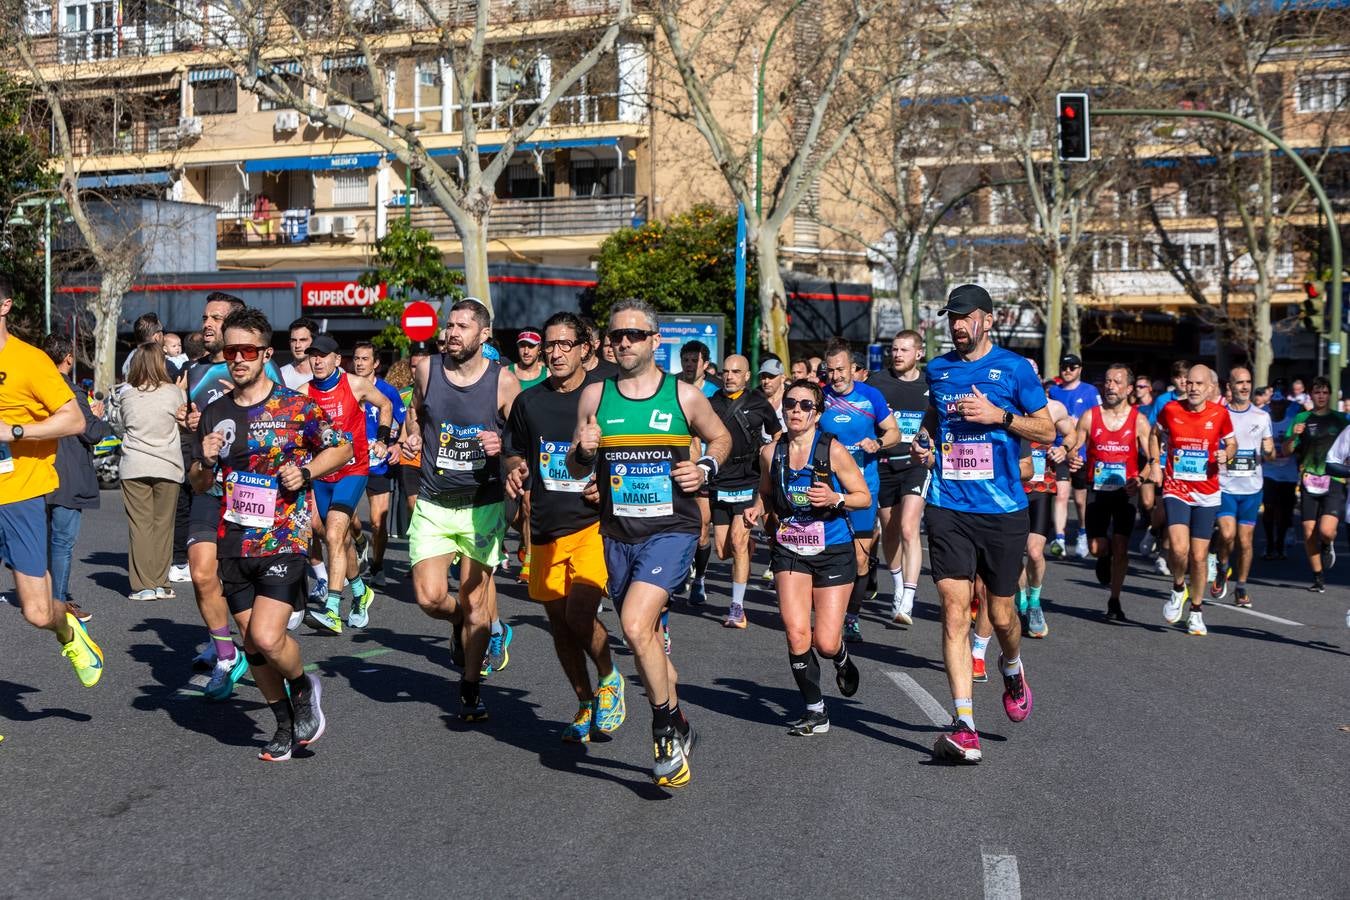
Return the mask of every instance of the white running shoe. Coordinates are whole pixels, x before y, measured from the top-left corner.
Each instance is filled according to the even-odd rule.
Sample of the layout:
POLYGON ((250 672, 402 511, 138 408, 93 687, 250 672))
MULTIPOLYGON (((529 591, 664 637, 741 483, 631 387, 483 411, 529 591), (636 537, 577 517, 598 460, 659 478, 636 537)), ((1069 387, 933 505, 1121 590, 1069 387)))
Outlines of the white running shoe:
POLYGON ((1159 554, 1155 559, 1155 568, 1158 573, 1169 577, 1171 574, 1170 568, 1165 557, 1159 554))
POLYGON ((190 569, 186 563, 181 565, 171 565, 168 574, 168 580, 173 583, 186 583, 191 581, 190 569))
POLYGON ((1150 557, 1156 548, 1156 542, 1150 530, 1145 532, 1141 540, 1139 553, 1142 557, 1150 557))
POLYGON ((1207 583, 1212 584, 1215 582, 1217 574, 1217 556, 1213 553, 1209 553, 1207 557, 1207 583))
POLYGON ((1077 537, 1074 552, 1078 558, 1086 559, 1089 555, 1089 550, 1087 537, 1085 532, 1080 531, 1077 537))
POLYGON ((1177 624, 1183 616, 1189 597, 1187 589, 1184 585, 1181 591, 1172 590, 1168 601, 1164 604, 1163 613, 1165 621, 1169 624, 1177 624))
POLYGON ((1195 636, 1207 636, 1207 630, 1200 611, 1193 611, 1189 614, 1188 623, 1188 634, 1195 636))
POLYGON ((292 611, 289 617, 287 627, 288 631, 296 631, 304 619, 305 611, 304 609, 292 611))

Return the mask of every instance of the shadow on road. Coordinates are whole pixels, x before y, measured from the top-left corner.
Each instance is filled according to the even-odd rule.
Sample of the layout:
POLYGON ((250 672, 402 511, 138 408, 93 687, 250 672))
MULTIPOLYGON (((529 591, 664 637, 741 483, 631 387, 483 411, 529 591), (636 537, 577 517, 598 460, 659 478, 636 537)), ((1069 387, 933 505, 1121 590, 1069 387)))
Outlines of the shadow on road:
POLYGON ((47 707, 31 710, 24 704, 21 698, 24 694, 38 694, 41 689, 5 680, 0 680, 0 717, 7 720, 29 722, 52 718, 63 718, 71 721, 84 722, 91 721, 93 716, 64 708, 47 707))

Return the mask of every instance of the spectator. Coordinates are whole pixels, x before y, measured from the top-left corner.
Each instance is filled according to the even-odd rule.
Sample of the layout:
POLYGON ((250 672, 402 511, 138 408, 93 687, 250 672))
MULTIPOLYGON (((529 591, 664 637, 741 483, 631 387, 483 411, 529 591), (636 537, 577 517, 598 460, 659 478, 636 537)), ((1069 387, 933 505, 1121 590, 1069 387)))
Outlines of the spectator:
POLYGON ((1294 379, 1287 398, 1294 404, 1306 410, 1310 410, 1313 404, 1310 396, 1306 391, 1303 379, 1294 379))
POLYGON ((74 547, 79 534, 83 510, 98 508, 100 493, 92 455, 92 447, 112 432, 108 424, 92 412, 84 390, 76 387, 71 377, 74 366, 73 343, 64 336, 52 334, 45 338, 42 347, 71 387, 85 422, 83 434, 64 437, 58 440, 55 465, 59 481, 57 489, 46 496, 49 552, 49 569, 52 581, 52 597, 65 601, 73 614, 82 621, 88 621, 91 616, 79 608, 69 596, 69 578, 74 547))
POLYGON ((299 390, 312 379, 309 357, 306 352, 313 340, 314 335, 319 333, 318 323, 311 318, 302 316, 291 322, 288 329, 290 350, 292 354, 292 361, 281 368, 280 372, 284 385, 293 390, 299 390))
POLYGON ((131 367, 127 384, 119 392, 112 426, 123 439, 120 478, 129 529, 129 573, 133 600, 171 599, 176 595, 167 582, 172 553, 175 509, 184 471, 179 432, 174 413, 187 401, 184 391, 169 380, 162 353, 150 352, 159 349, 156 343, 141 344, 131 367))
POLYGON ((121 372, 124 380, 128 379, 131 363, 138 349, 142 348, 147 344, 154 344, 156 349, 163 352, 162 344, 164 336, 163 327, 156 313, 150 312, 141 315, 134 322, 133 329, 136 346, 124 361, 121 372))
POLYGON ((162 346, 171 380, 176 381, 190 361, 183 349, 183 344, 180 336, 175 333, 166 333, 163 337, 162 346))

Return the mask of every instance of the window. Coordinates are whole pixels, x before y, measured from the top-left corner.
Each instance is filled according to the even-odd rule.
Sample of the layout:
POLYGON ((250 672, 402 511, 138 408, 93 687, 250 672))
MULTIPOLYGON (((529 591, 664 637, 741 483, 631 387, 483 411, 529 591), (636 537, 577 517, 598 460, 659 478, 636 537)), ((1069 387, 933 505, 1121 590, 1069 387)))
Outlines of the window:
POLYGON ((197 81, 193 83, 193 111, 196 116, 232 113, 237 111, 237 93, 234 78, 197 81))
POLYGON ((115 4, 109 0, 67 4, 62 7, 62 60, 68 62, 110 58, 115 54, 116 24, 115 4))
POLYGON ((634 188, 631 182, 632 167, 626 167, 621 172, 614 160, 572 159, 570 179, 572 194, 577 197, 600 196, 614 196, 632 193, 634 188))
POLYGON ((347 98, 359 104, 373 103, 375 96, 375 91, 367 71, 363 68, 347 68, 330 71, 328 76, 330 89, 329 105, 347 102, 347 98))
POLYGON ((1122 269, 1124 260, 1122 243, 1118 241, 1108 241, 1101 243, 1098 247, 1095 268, 1106 271, 1118 271, 1122 269))
POLYGON ((369 178, 365 171, 360 172, 335 174, 333 178, 333 206, 338 207, 362 207, 370 205, 369 188, 369 178))
MULTIPOLYGON (((293 94, 302 98, 305 98, 305 86, 302 76, 298 73, 291 74, 281 74, 277 76, 293 94)), ((259 111, 266 111, 290 108, 287 104, 272 101, 260 95, 258 107, 259 111)))
POLYGON ((49 0, 26 0, 25 8, 26 12, 25 28, 28 34, 38 36, 44 36, 51 33, 53 24, 52 11, 52 6, 49 0))
POLYGON ((1324 113, 1346 109, 1350 104, 1350 71, 1301 76, 1298 80, 1296 91, 1297 111, 1301 113, 1324 113))
POLYGON ((544 196, 546 185, 551 184, 551 165, 546 163, 543 168, 544 172, 543 177, 532 162, 524 164, 514 164, 508 167, 507 176, 507 196, 514 198, 528 199, 544 196))
POLYGON ((1205 243, 1203 244, 1190 244, 1189 249, 1189 267, 1193 270, 1213 269, 1217 263, 1217 245, 1205 243))

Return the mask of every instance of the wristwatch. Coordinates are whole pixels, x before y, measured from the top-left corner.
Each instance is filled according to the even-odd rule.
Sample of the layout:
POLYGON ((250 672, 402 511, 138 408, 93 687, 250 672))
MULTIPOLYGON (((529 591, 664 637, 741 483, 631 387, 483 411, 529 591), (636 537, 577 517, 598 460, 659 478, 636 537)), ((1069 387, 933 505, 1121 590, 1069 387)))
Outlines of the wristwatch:
POLYGON ((22 425, 16 425, 11 425, 12 433, 12 440, 22 439, 24 436, 24 429, 22 425))
POLYGON ((312 476, 308 467, 301 467, 299 471, 302 477, 303 484, 306 488, 310 486, 312 482, 312 476))
POLYGON ((1010 428, 1014 420, 1014 415, 1011 411, 1005 410, 1003 417, 1003 427, 1010 428))

